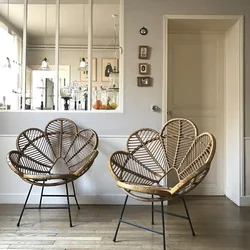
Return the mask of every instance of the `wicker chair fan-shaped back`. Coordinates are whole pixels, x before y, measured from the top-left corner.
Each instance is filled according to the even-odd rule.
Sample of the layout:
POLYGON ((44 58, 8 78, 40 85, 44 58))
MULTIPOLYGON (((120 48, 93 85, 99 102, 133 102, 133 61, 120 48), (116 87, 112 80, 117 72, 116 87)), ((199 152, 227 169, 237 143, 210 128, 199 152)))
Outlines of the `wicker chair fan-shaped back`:
MULTIPOLYGON (((143 128, 131 134, 128 139, 127 144, 128 152, 118 151, 112 154, 110 158, 109 165, 111 173, 117 181, 118 186, 126 185, 125 192, 127 192, 128 185, 132 183, 142 185, 160 185, 160 183, 170 172, 174 172, 178 180, 177 187, 180 188, 180 182, 188 178, 200 177, 196 180, 192 180, 197 184, 200 182, 208 171, 215 151, 215 141, 212 135, 207 132, 197 136, 197 127, 190 121, 186 119, 172 119, 163 127, 160 133, 152 129, 147 128, 143 128), (206 170, 202 170, 204 166, 206 170)), ((168 194, 180 193, 174 188, 171 192, 168 187, 165 199, 169 199, 168 194)), ((144 196, 140 199, 147 201, 144 196)), ((132 189, 129 194, 132 195, 132 189)), ((185 192, 189 191, 186 188, 185 192)), ((149 201, 152 199, 150 196, 149 201)))
POLYGON ((49 122, 44 131, 37 128, 31 128, 24 131, 17 137, 17 149, 10 152, 7 157, 7 160, 11 169, 26 181, 39 186, 51 186, 60 185, 66 182, 69 182, 81 176, 92 164, 98 153, 96 149, 98 144, 98 137, 93 129, 84 129, 78 132, 78 128, 74 122, 68 119, 60 118, 49 122), (69 169, 67 178, 65 178, 65 172, 63 175, 57 174, 58 175, 53 174, 53 169, 59 158, 62 158, 69 169), (40 182, 45 180, 47 182, 40 182))
MULTIPOLYGON (((97 145, 98 147, 98 137, 96 133, 93 129, 83 129, 79 131, 77 126, 73 121, 66 118, 58 118, 49 122, 46 126, 44 131, 38 128, 30 128, 25 130, 17 137, 16 144, 17 150, 13 150, 7 154, 7 160, 9 167, 25 181, 31 184, 31 187, 26 200, 23 210, 26 208, 26 204, 30 194, 33 185, 42 186, 42 190, 39 208, 41 208, 41 201, 43 196, 50 196, 48 195, 43 195, 43 188, 46 186, 56 186, 66 184, 67 197, 72 197, 68 193, 67 183, 72 182, 73 189, 76 202, 79 208, 79 206, 76 198, 74 185, 73 181, 81 176, 92 166, 94 161, 98 154, 97 145)), ((18 224, 19 226, 23 211, 22 212, 18 224)), ((70 225, 72 225, 71 220, 70 216, 70 225)), ((69 200, 68 202, 68 210, 69 208, 69 200)), ((63 196, 61 195, 53 195, 56 196, 63 196)))
MULTIPOLYGON (((189 192, 197 186, 205 177, 209 171, 211 163, 215 153, 215 139, 212 134, 206 132, 198 135, 197 129, 195 125, 192 121, 182 118, 176 118, 167 122, 159 132, 149 128, 143 128, 136 131, 129 136, 127 143, 127 151, 117 151, 112 154, 109 159, 109 168, 110 172, 115 179, 118 186, 127 194, 114 239, 115 242, 119 227, 121 222, 151 231, 151 229, 145 228, 123 220, 122 218, 128 197, 131 197, 137 200, 147 202, 152 202, 152 217, 154 212, 153 203, 160 200, 162 207, 162 218, 164 213, 162 201, 171 200, 178 197, 182 198, 187 212, 187 217, 181 216, 181 217, 189 220, 193 235, 194 232, 184 199, 183 195, 189 192)), ((165 248, 165 233, 156 232, 164 236, 164 250, 165 248)), ((163 222, 163 232, 164 230, 164 219, 163 222)))

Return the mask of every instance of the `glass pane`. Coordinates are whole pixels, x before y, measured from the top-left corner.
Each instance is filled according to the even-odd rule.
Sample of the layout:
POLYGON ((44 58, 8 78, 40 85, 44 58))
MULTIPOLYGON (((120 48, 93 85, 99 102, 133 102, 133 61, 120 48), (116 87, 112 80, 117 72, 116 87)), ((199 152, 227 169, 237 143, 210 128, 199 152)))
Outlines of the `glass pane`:
POLYGON ((44 0, 37 3, 31 0, 28 4, 27 27, 27 56, 26 79, 26 109, 45 110, 53 110, 55 107, 55 98, 54 94, 56 73, 55 68, 55 55, 56 11, 56 7, 55 0, 51 1, 44 0))
POLYGON ((93 58, 97 61, 96 74, 96 80, 92 84, 92 110, 114 110, 119 108, 119 37, 119 11, 120 5, 119 1, 113 1, 109 3, 101 1, 95 0, 93 8, 93 58))
POLYGON ((60 2, 59 39, 59 52, 56 51, 56 0, 43 0, 37 1, 29 0, 27 8, 27 50, 23 51, 23 39, 24 3, 10 2, 0 4, 0 14, 4 17, 0 24, 0 61, 1 65, 0 94, 0 109, 9 110, 18 110, 22 109, 33 110, 119 110, 120 81, 119 76, 119 17, 119 0, 107 1, 93 0, 93 26, 92 57, 90 61, 88 47, 89 5, 88 0, 76 1, 65 0, 60 2), (26 51, 26 63, 24 70, 21 63, 26 51), (91 79, 89 72, 92 67, 91 79), (26 83, 21 83, 24 78, 26 83), (55 71, 58 67, 59 72, 55 71), (25 71, 25 79, 23 74, 25 71))
POLYGON ((0 3, 0 15, 4 18, 1 18, 0 23, 0 76, 1 74, 0 83, 0 110, 17 110, 21 109, 21 104, 22 68, 22 50, 23 10, 23 4, 19 4, 5 1, 7 3, 0 3))
POLYGON ((88 83, 83 74, 79 70, 80 63, 82 58, 85 58, 85 64, 88 60, 87 56, 88 52, 87 42, 88 44, 88 19, 87 15, 88 7, 88 1, 77 1, 79 2, 65 1, 60 4, 60 30, 59 69, 60 67, 59 78, 60 89, 59 98, 60 99, 59 106, 59 110, 87 110, 87 90, 88 83))

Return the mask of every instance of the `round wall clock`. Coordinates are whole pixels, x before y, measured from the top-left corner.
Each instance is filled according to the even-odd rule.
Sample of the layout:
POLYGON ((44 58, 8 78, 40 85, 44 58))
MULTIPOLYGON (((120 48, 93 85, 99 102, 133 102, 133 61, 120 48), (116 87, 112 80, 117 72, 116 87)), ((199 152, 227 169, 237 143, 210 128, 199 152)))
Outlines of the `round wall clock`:
POLYGON ((148 30, 143 26, 140 30, 140 34, 142 35, 146 35, 148 32, 148 30))

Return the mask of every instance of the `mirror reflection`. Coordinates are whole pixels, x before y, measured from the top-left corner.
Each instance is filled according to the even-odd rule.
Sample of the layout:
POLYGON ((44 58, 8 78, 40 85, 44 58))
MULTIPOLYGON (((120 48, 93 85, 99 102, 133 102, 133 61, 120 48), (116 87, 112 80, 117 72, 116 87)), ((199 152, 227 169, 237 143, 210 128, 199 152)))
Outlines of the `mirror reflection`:
POLYGON ((101 1, 97 0, 93 1, 93 29, 92 46, 88 48, 89 38, 89 9, 87 0, 69 1, 61 1, 60 6, 59 35, 58 46, 56 40, 57 21, 56 19, 56 0, 46 0, 34 1, 29 0, 27 16, 27 34, 26 57, 23 61, 23 34, 24 6, 23 1, 17 2, 6 1, 0 4, 0 49, 1 76, 0 83, 0 110, 18 110, 22 109, 31 110, 115 110, 119 105, 119 58, 120 54, 119 43, 119 12, 120 4, 118 0, 101 1), (23 71, 22 62, 27 62, 23 71), (89 62, 89 54, 92 61, 91 68, 89 62), (24 101, 21 94, 25 92, 24 101), (91 55, 88 50, 92 49, 91 55), (92 72, 90 80, 90 71, 92 72))
POLYGON ((55 110, 55 93, 54 93, 56 77, 56 68, 50 65, 51 61, 50 60, 55 57, 55 50, 50 48, 55 45, 56 23, 56 4, 54 0, 50 1, 46 0, 36 3, 28 0, 27 27, 27 40, 26 61, 26 65, 25 104, 25 109, 46 110, 55 110))
POLYGON ((22 40, 23 34, 22 30, 23 14, 23 4, 13 4, 8 1, 0 3, 0 76, 1 74, 0 83, 0 110, 21 109, 21 95, 22 79, 21 75, 22 67, 22 40))
POLYGON ((93 50, 93 57, 97 59, 97 66, 98 70, 97 79, 97 84, 93 84, 92 105, 92 109, 99 110, 113 110, 118 108, 119 102, 119 58, 120 54, 119 43, 119 19, 120 15, 119 10, 119 2, 117 5, 97 4, 94 5, 93 20, 93 45, 104 45, 104 47, 99 49, 93 50), (105 18, 100 18, 103 12, 106 13, 105 18))

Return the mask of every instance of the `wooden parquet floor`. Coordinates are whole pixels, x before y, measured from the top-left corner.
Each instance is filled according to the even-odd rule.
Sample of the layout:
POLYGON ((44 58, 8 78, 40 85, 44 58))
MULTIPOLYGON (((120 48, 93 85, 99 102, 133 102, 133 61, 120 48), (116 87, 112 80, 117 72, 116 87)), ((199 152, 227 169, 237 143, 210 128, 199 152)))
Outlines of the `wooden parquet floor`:
MULTIPOLYGON (((0 249, 37 250, 47 250, 51 249, 64 250, 80 250, 95 249, 110 250, 163 249, 162 242, 162 236, 127 225, 122 223, 118 235, 116 244, 112 241, 120 214, 122 206, 110 205, 82 205, 79 211, 76 206, 72 206, 72 215, 73 227, 69 228, 68 210, 25 210, 20 227, 16 226, 22 207, 20 204, 16 205, 1 205, 0 207, 0 249)), ((166 248, 169 250, 250 250, 250 207, 238 207, 225 197, 187 197, 187 204, 196 234, 196 236, 192 236, 188 221, 178 218, 170 216, 165 216, 166 228, 166 248)), ((151 207, 143 204, 140 206, 127 206, 124 215, 124 219, 144 226, 151 227, 157 230, 161 230, 161 218, 160 214, 156 213, 155 218, 155 225, 151 226, 151 207)), ((166 207, 167 211, 178 213, 185 215, 185 211, 181 200, 166 207)))

